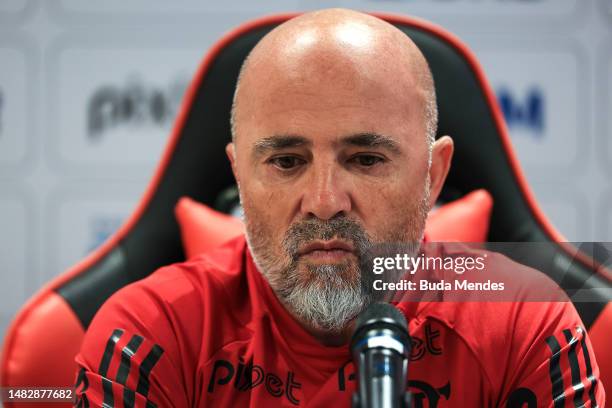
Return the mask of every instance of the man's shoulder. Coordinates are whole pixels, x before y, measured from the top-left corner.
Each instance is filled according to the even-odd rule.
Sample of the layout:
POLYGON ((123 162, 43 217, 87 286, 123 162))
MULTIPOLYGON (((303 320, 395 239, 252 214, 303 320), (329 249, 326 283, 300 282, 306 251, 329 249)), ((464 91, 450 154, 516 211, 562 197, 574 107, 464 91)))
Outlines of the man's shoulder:
POLYGON ((203 313, 207 313, 213 304, 218 310, 219 297, 224 294, 225 288, 243 277, 243 262, 245 247, 244 239, 235 239, 216 249, 186 261, 162 267, 145 278, 127 285, 116 292, 103 304, 91 323, 92 327, 111 327, 130 326, 137 322, 148 328, 173 329, 168 326, 177 322, 167 318, 171 316, 178 320, 200 321, 203 313))
MULTIPOLYGON (((420 319, 432 319, 437 321, 455 334, 479 360, 493 382, 499 384, 496 373, 510 371, 519 367, 523 359, 530 358, 536 361, 542 361, 541 350, 547 350, 547 345, 551 338, 563 337, 567 331, 585 330, 583 324, 574 306, 559 286, 542 272, 516 262, 501 254, 478 249, 455 247, 444 254, 455 256, 485 256, 487 268, 480 277, 473 280, 481 283, 489 281, 504 282, 506 291, 500 292, 486 291, 479 286, 471 292, 454 293, 448 297, 453 301, 432 302, 419 307, 418 315, 420 319)), ((455 276, 448 275, 449 280, 467 278, 467 274, 455 276)))
POLYGON ((78 360, 83 367, 94 367, 100 359, 106 343, 117 332, 125 333, 124 337, 135 336, 159 345, 166 351, 166 356, 171 359, 180 360, 179 350, 187 350, 195 356, 199 351, 205 322, 220 321, 213 316, 226 312, 232 305, 227 302, 227 286, 231 284, 240 287, 233 282, 243 279, 242 260, 244 256, 244 243, 237 239, 215 250, 184 262, 162 267, 146 278, 123 287, 109 298, 94 317, 86 333, 78 360))
POLYGON ((192 258, 184 262, 173 265, 179 268, 197 273, 201 273, 204 277, 212 277, 222 279, 230 279, 239 275, 245 270, 245 260, 247 244, 245 236, 241 235, 228 241, 222 245, 192 258))
POLYGON ((246 246, 244 237, 239 237, 229 241, 221 246, 205 253, 196 256, 188 260, 161 267, 146 278, 127 285, 112 296, 122 301, 141 297, 154 298, 170 304, 190 294, 222 290, 225 286, 230 285, 234 281, 242 278, 244 274, 244 259, 246 246))
POLYGON ((428 308, 428 312, 438 319, 446 322, 450 327, 474 341, 485 343, 500 339, 505 344, 509 344, 510 340, 527 342, 563 327, 582 324, 577 311, 561 287, 543 272, 517 262, 500 253, 474 248, 455 246, 445 254, 453 256, 463 256, 480 257, 484 260, 484 270, 460 275, 453 274, 451 279, 468 281, 474 285, 471 290, 454 291, 449 297, 450 302, 439 302, 436 306, 428 308), (492 283, 497 283, 497 290, 492 290, 492 283), (479 337, 478 333, 487 334, 479 337))
POLYGON ((531 345, 565 329, 582 327, 583 324, 573 304, 569 301, 563 302, 487 302, 471 301, 469 302, 433 302, 422 308, 417 317, 421 320, 433 319, 441 323, 454 332, 478 355, 485 354, 490 351, 497 352, 503 349, 514 348, 515 352, 520 350, 527 352, 531 345))

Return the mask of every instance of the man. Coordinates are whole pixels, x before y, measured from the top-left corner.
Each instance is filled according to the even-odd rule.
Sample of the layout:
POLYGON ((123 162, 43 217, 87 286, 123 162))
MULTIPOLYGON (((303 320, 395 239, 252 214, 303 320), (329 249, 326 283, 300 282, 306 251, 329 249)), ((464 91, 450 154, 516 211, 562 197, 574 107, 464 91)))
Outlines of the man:
MULTIPOLYGON (((362 290, 359 265, 368 250, 384 243, 402 242, 413 248, 422 241, 426 215, 438 196, 449 168, 453 150, 452 140, 446 136, 434 141, 437 117, 433 80, 425 59, 413 42, 396 28, 376 18, 347 10, 327 10, 300 15, 275 29, 260 41, 243 65, 232 109, 233 142, 226 149, 238 185, 246 223, 247 235, 192 261, 163 268, 148 278, 120 290, 102 308, 90 326, 77 361, 81 367, 77 382, 78 404, 98 406, 348 406, 356 385, 348 344, 355 317, 372 301, 371 293, 362 290)), ((417 406, 604 406, 604 391, 598 380, 598 369, 583 326, 571 303, 467 303, 414 302, 397 305, 409 320, 413 346, 408 384, 417 406)))

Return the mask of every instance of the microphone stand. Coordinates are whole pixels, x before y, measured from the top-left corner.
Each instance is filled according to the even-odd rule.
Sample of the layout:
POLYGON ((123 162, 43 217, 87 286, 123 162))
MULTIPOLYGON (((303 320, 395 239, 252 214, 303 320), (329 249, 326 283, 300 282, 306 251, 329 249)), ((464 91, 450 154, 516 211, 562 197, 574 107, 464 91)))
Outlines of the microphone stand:
POLYGON ((410 351, 410 339, 407 329, 407 323, 403 315, 391 305, 378 303, 370 306, 358 319, 351 343, 351 349, 355 366, 358 374, 358 390, 353 395, 352 404, 353 408, 412 408, 412 399, 410 394, 407 390, 408 366, 410 351))

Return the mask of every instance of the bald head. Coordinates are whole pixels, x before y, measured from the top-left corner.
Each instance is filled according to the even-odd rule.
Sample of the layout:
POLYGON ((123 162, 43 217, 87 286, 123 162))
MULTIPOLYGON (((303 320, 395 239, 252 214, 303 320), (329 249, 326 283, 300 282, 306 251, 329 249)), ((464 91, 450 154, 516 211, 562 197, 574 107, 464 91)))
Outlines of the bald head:
MULTIPOLYGON (((347 90, 381 96, 386 92, 401 95, 406 101, 407 116, 420 115, 423 122, 424 135, 430 148, 435 136, 437 125, 437 113, 435 91, 431 73, 422 53, 410 38, 394 26, 376 17, 345 9, 328 9, 304 14, 285 22, 266 35, 250 53, 241 70, 232 107, 232 136, 234 140, 241 131, 241 118, 253 114, 244 101, 256 101, 261 104, 281 94, 317 92, 320 86, 328 84, 343 85, 347 90), (376 88, 378 92, 370 92, 376 88)), ((347 92, 347 103, 351 103, 351 94, 347 92)))

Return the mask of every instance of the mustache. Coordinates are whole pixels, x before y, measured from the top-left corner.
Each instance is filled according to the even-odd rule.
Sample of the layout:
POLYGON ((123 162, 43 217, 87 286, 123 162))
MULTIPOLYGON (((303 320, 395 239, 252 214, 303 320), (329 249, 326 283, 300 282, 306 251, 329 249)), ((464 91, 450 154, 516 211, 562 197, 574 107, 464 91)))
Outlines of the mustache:
POLYGON ((299 249, 310 242, 316 240, 321 240, 326 241, 334 238, 344 240, 352 244, 358 257, 362 256, 368 249, 372 247, 372 241, 361 224, 356 221, 345 216, 340 216, 325 220, 321 220, 317 218, 310 218, 295 223, 288 229, 283 240, 282 245, 293 260, 298 258, 299 249))

